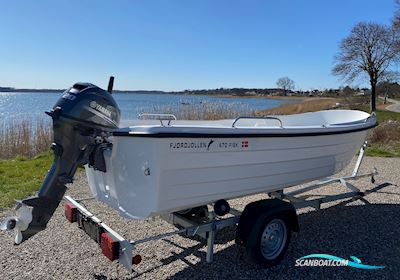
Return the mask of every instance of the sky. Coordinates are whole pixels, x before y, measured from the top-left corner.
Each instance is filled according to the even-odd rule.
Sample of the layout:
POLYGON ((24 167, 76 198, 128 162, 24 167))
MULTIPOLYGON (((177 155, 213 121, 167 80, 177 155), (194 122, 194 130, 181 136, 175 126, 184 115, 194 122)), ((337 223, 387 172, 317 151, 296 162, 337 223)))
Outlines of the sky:
MULTIPOLYGON (((337 52, 340 40, 347 36, 356 22, 367 21, 389 24, 396 8, 395 0, 203 0, 199 1, 151 0, 91 0, 38 0, 32 1, 0 0, 0 86, 9 86, 19 88, 66 88, 79 81, 91 82, 103 88, 107 86, 109 75, 115 75, 115 89, 175 91, 189 89, 230 88, 234 87, 257 88, 274 88, 278 78, 286 76, 294 80, 297 90, 336 88, 345 84, 331 73, 334 56, 337 52)), ((368 85, 360 81, 355 86, 368 85)))

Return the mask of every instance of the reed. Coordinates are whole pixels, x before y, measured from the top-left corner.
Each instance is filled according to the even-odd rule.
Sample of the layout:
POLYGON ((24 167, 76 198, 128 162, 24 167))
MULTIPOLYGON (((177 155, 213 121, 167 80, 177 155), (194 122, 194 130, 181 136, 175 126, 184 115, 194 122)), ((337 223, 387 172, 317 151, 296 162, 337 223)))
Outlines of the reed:
POLYGON ((208 103, 195 104, 191 105, 169 106, 155 106, 150 113, 163 113, 174 114, 178 119, 193 120, 209 120, 226 119, 235 118, 239 116, 253 116, 256 112, 247 105, 245 105, 238 103, 229 103, 217 102, 213 103, 207 102, 208 103))
POLYGON ((18 156, 32 157, 43 152, 48 151, 53 139, 51 123, 43 119, 32 120, 28 119, 12 119, 2 122, 0 125, 0 159, 9 159, 18 156))

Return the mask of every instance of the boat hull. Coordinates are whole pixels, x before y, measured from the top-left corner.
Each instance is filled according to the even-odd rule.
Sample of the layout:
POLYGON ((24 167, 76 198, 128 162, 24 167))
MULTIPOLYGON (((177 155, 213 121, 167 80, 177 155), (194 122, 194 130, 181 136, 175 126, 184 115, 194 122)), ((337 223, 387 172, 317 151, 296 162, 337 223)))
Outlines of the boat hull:
POLYGON ((368 129, 346 133, 315 136, 267 137, 244 137, 236 136, 231 138, 214 135, 193 138, 185 137, 179 138, 135 137, 113 136, 113 149, 104 153, 107 172, 102 172, 86 167, 89 185, 96 198, 119 210, 122 216, 132 219, 142 219, 150 216, 177 211, 214 202, 220 199, 230 199, 265 192, 270 192, 333 175, 347 166, 366 138, 368 129))

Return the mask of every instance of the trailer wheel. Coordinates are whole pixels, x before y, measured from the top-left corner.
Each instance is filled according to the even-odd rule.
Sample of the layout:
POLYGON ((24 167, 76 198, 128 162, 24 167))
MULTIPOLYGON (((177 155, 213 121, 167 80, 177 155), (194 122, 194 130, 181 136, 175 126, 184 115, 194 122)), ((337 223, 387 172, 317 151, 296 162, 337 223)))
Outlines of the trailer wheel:
POLYGON ((261 227, 255 226, 252 231, 249 237, 249 241, 247 244, 246 249, 249 256, 254 262, 266 267, 271 267, 277 265, 282 260, 290 242, 291 232, 290 224, 285 216, 277 214, 279 215, 271 215, 264 219, 261 227))

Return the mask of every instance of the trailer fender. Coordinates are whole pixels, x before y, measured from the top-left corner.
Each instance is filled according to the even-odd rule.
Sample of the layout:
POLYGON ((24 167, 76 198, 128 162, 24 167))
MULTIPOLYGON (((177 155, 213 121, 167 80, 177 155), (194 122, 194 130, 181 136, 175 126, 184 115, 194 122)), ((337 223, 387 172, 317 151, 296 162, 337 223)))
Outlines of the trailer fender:
POLYGON ((246 246, 248 238, 255 227, 260 227, 265 219, 270 216, 279 214, 284 216, 288 219, 290 226, 291 231, 299 232, 299 225, 297 216, 296 211, 293 205, 287 202, 277 199, 264 199, 266 200, 261 200, 250 203, 246 206, 240 217, 238 225, 236 232, 236 236, 235 241, 237 245, 246 246))

